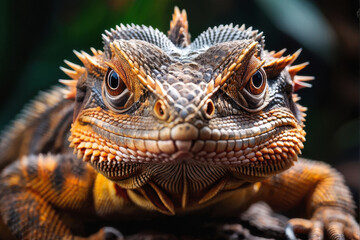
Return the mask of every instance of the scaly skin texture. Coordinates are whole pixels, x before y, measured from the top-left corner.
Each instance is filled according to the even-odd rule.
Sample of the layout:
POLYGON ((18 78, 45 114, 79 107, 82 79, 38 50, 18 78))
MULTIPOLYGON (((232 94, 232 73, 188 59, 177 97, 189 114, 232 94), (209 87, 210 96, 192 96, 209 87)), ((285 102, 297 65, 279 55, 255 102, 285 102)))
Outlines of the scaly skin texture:
MULTIPOLYGON (((142 26, 119 26, 103 35, 104 51, 92 49, 92 55, 76 52, 84 67, 65 61, 72 69, 62 70, 74 80, 61 80, 69 89, 57 87, 47 93, 43 93, 27 107, 22 116, 3 134, 0 147, 0 166, 2 170, 0 182, 0 210, 3 222, 16 239, 66 239, 87 237, 84 227, 88 221, 114 221, 146 217, 155 218, 161 215, 178 215, 235 216, 254 202, 262 200, 278 211, 304 209, 303 219, 291 219, 295 232, 308 233, 311 239, 322 239, 326 234, 331 239, 359 239, 359 227, 354 218, 354 203, 341 175, 326 164, 297 158, 305 140, 303 107, 297 104, 296 90, 309 84, 304 82, 313 78, 295 74, 308 64, 292 65, 300 52, 283 57, 284 51, 270 52, 264 49, 264 36, 250 28, 227 25, 208 29, 191 43, 185 11, 180 12, 176 7, 167 37, 157 30, 142 26)), ((89 237, 102 240, 106 234, 106 227, 89 237)))

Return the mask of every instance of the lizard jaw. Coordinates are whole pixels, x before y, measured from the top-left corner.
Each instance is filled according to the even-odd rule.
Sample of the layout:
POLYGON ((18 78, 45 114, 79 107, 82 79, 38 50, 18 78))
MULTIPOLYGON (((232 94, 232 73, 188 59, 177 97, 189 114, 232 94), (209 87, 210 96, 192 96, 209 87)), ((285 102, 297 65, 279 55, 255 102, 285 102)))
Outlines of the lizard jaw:
MULTIPOLYGON (((172 128, 163 128, 155 135, 160 139, 132 139, 132 146, 138 146, 137 141, 143 142, 145 151, 131 147, 125 137, 106 130, 108 126, 104 123, 100 124, 97 119, 86 117, 79 117, 82 122, 76 120, 71 129, 70 145, 78 156, 89 163, 100 173, 123 188, 129 190, 135 197, 143 199, 151 199, 147 194, 153 195, 160 194, 164 200, 162 193, 169 196, 191 195, 193 204, 204 203, 209 201, 229 186, 241 187, 244 182, 257 182, 290 168, 296 160, 303 142, 305 133, 299 125, 285 114, 279 114, 284 117, 275 118, 263 131, 246 131, 235 133, 233 137, 247 133, 248 138, 228 139, 233 136, 227 136, 227 140, 222 139, 220 130, 211 132, 209 127, 196 128, 189 123, 178 124, 172 128), (168 146, 168 152, 160 151, 161 141, 165 142, 168 146), (207 172, 212 180, 206 179, 200 181, 201 176, 207 172), (194 187, 201 181, 201 189, 194 187), (174 175, 174 177, 169 177, 169 168, 174 175), (183 179, 179 182, 175 183, 175 179, 183 179), (231 148, 230 152, 227 147, 231 148), (159 179, 167 179, 163 181, 159 179)), ((176 206, 186 206, 188 200, 178 200, 176 206)), ((159 211, 166 211, 162 207, 159 211)))
POLYGON ((270 116, 262 117, 268 122, 242 129, 226 129, 210 126, 197 127, 190 123, 181 123, 171 127, 164 126, 158 130, 127 130, 122 127, 114 127, 114 123, 107 123, 93 116, 91 112, 80 117, 73 125, 71 130, 70 145, 84 161, 98 162, 109 165, 113 162, 122 162, 132 164, 178 164, 183 162, 207 164, 222 166, 250 166, 259 167, 276 164, 286 160, 291 160, 297 155, 301 153, 305 139, 305 132, 290 113, 277 111, 270 116))

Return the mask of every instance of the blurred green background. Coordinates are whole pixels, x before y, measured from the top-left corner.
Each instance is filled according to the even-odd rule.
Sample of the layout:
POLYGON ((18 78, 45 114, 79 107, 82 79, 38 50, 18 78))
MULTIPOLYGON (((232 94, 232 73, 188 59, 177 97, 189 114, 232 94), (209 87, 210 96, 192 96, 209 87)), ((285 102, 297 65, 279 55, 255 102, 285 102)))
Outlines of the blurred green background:
POLYGON ((358 201, 358 191, 360 179, 359 150, 359 46, 360 40, 358 28, 359 2, 352 0, 347 1, 303 0, 267 0, 245 1, 228 0, 224 1, 208 0, 197 1, 187 0, 161 0, 155 1, 137 0, 102 0, 55 0, 19 1, 1 0, 0 8, 0 130, 4 128, 16 115, 21 110, 22 106, 35 96, 39 90, 45 90, 62 78, 67 78, 59 69, 65 59, 79 63, 71 50, 75 49, 90 52, 89 47, 102 48, 101 33, 119 23, 130 23, 151 25, 166 33, 174 6, 187 9, 190 31, 193 39, 210 26, 229 23, 243 24, 265 32, 267 49, 277 51, 287 47, 287 53, 292 53, 300 48, 304 49, 296 63, 310 61, 310 65, 300 73, 303 75, 313 75, 317 78, 313 83, 313 88, 300 90, 301 104, 309 108, 306 125, 307 139, 303 153, 304 157, 325 161, 332 164, 345 174, 346 180, 354 192, 358 201))

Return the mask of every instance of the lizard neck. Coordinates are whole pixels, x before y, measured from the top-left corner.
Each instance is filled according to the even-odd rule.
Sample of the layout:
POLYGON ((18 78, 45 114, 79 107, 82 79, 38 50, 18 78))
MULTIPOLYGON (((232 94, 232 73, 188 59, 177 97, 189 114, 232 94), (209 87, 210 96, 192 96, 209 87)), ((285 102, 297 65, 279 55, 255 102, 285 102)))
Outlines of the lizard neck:
MULTIPOLYGON (((158 164, 160 165, 150 165, 148 172, 153 172, 151 179, 146 179, 146 175, 139 175, 138 178, 131 178, 131 181, 142 181, 139 179, 144 179, 144 183, 140 183, 141 186, 131 187, 128 182, 121 181, 116 184, 121 188, 127 190, 127 196, 137 205, 143 208, 155 209, 160 212, 170 215, 177 213, 186 212, 202 208, 208 206, 228 197, 233 190, 249 187, 252 183, 243 179, 233 176, 227 168, 223 167, 216 167, 200 164, 188 163, 184 163, 169 165, 158 164), (166 168, 165 172, 162 168, 166 168)), ((131 186, 135 186, 132 182, 131 186)))

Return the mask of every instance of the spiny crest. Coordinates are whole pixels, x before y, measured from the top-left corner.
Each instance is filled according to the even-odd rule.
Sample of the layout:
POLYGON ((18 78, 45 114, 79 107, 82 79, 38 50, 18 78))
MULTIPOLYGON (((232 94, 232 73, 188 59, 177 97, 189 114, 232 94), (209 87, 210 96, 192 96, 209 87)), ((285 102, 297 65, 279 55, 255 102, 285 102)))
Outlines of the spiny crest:
POLYGON ((190 35, 188 31, 188 26, 187 15, 185 10, 180 11, 178 7, 175 7, 171 22, 170 23, 170 29, 168 32, 168 37, 176 46, 184 48, 190 45, 190 35))
MULTIPOLYGON (((291 78, 293 82, 293 88, 294 92, 302 88, 308 87, 309 89, 312 85, 308 81, 314 80, 314 76, 301 76, 296 74, 307 66, 310 62, 306 62, 299 64, 291 66, 296 59, 300 55, 301 49, 300 49, 293 54, 283 57, 283 55, 287 49, 283 49, 277 52, 273 51, 269 52, 271 60, 263 66, 269 78, 276 77, 280 74, 281 71, 288 67, 287 69, 291 78)), ((304 122, 306 116, 305 111, 307 111, 307 108, 300 105, 298 102, 301 98, 295 93, 293 93, 292 97, 297 107, 300 111, 301 122, 304 122)))
POLYGON ((65 67, 60 67, 61 70, 73 80, 60 79, 59 82, 67 86, 69 90, 65 94, 65 99, 74 99, 76 95, 76 86, 78 82, 82 75, 86 72, 95 76, 99 76, 104 74, 107 70, 107 68, 100 64, 99 61, 102 56, 103 52, 102 51, 91 48, 92 56, 83 51, 80 53, 74 50, 75 55, 78 57, 85 67, 75 64, 69 61, 65 60, 63 61, 72 69, 63 68, 65 67))
POLYGON ((295 75, 293 79, 294 85, 294 91, 296 91, 302 88, 309 88, 313 86, 309 83, 307 83, 307 81, 311 81, 315 79, 314 76, 301 76, 295 75))
POLYGON ((277 52, 273 51, 269 52, 270 56, 274 58, 263 66, 269 78, 273 78, 278 76, 286 67, 288 67, 288 71, 292 80, 294 84, 294 91, 307 87, 311 87, 311 84, 307 83, 309 81, 314 80, 314 76, 300 76, 296 74, 307 66, 310 62, 305 62, 300 64, 291 66, 301 53, 301 48, 293 54, 283 57, 283 55, 286 50, 287 49, 283 49, 277 52))
POLYGON ((194 48, 201 48, 205 46, 209 46, 224 42, 227 42, 235 40, 251 39, 259 43, 259 49, 258 47, 259 54, 264 49, 265 43, 265 39, 262 32, 259 33, 258 30, 254 30, 250 27, 246 29, 244 24, 239 27, 238 25, 233 26, 233 23, 228 25, 221 25, 213 28, 209 28, 198 36, 191 45, 194 48))
POLYGON ((63 68, 65 67, 60 67, 61 70, 73 80, 69 80, 61 79, 58 81, 68 87, 68 91, 66 92, 64 97, 67 99, 74 99, 76 95, 76 88, 77 82, 81 75, 85 72, 85 68, 66 60, 63 61, 72 69, 63 68))
POLYGON ((240 26, 231 24, 227 25, 221 25, 217 27, 210 28, 198 36, 192 44, 190 41, 190 35, 188 31, 188 26, 187 15, 184 9, 180 12, 179 8, 175 7, 173 18, 170 24, 170 29, 168 32, 168 37, 158 30, 151 27, 147 27, 143 25, 128 24, 126 25, 121 24, 114 29, 105 30, 105 34, 102 35, 105 53, 109 58, 111 53, 110 48, 110 43, 120 39, 128 40, 133 39, 142 40, 157 46, 166 51, 168 50, 177 52, 180 48, 184 48, 189 46, 194 49, 199 49, 217 44, 217 43, 233 41, 234 40, 251 39, 259 43, 259 54, 263 50, 265 43, 265 39, 262 32, 259 33, 258 30, 254 30, 250 27, 246 29, 244 25, 240 26))
POLYGON ((124 39, 125 40, 135 39, 138 40, 142 40, 157 46, 162 49, 169 49, 174 48, 174 44, 166 37, 164 33, 161 32, 157 29, 153 29, 151 26, 147 27, 143 25, 141 26, 133 24, 129 25, 129 24, 125 25, 121 24, 118 26, 117 24, 116 29, 111 28, 110 31, 105 30, 105 34, 102 34, 102 38, 104 43, 104 47, 105 53, 109 58, 111 54, 110 44, 116 40, 124 39))
MULTIPOLYGON (((250 27, 246 29, 244 23, 242 26, 224 25, 208 29, 198 36, 192 44, 190 44, 190 35, 188 32, 188 27, 187 16, 185 10, 180 11, 178 7, 175 7, 172 21, 170 23, 169 37, 167 37, 156 28, 134 25, 120 25, 102 35, 104 43, 104 53, 91 47, 92 56, 83 51, 80 52, 74 51, 75 54, 85 66, 85 68, 65 60, 65 63, 72 69, 60 68, 73 80, 61 80, 59 81, 69 87, 69 91, 65 97, 68 98, 74 98, 76 94, 76 85, 81 76, 86 72, 97 77, 106 74, 107 68, 104 59, 111 57, 115 50, 124 57, 140 80, 143 84, 161 95, 165 92, 160 88, 161 84, 157 84, 155 80, 151 78, 149 73, 145 73, 139 68, 140 64, 135 61, 133 55, 123 51, 118 45, 118 41, 115 45, 115 40, 128 40, 133 39, 141 40, 154 45, 164 50, 180 50, 176 47, 184 47, 189 46, 194 49, 199 49, 212 46, 220 43, 247 39, 254 40, 254 46, 257 48, 258 56, 262 56, 265 43, 263 33, 250 27)), ((270 61, 266 61, 263 66, 269 78, 276 77, 287 67, 294 84, 294 92, 302 88, 312 86, 306 82, 315 79, 310 76, 297 76, 296 74, 308 64, 307 62, 292 66, 291 65, 299 55, 302 50, 299 50, 293 54, 283 57, 283 53, 287 50, 283 49, 278 52, 269 52, 270 61)), ((242 61, 235 61, 218 73, 213 82, 209 83, 207 91, 208 93, 212 92, 223 84, 230 75, 240 67, 242 61)))
POLYGON ((91 51, 95 52, 94 56, 92 56, 83 51, 80 53, 75 50, 74 51, 75 54, 80 60, 84 65, 88 73, 97 77, 101 76, 102 75, 107 72, 107 67, 101 64, 100 64, 102 56, 101 51, 97 51, 94 49, 91 51))
POLYGON ((274 78, 278 76, 285 68, 286 67, 292 64, 298 57, 301 51, 301 49, 300 49, 294 53, 294 54, 283 57, 282 55, 284 51, 282 50, 279 52, 274 54, 273 56, 279 56, 274 59, 270 61, 264 65, 264 70, 266 71, 268 78, 274 78))

